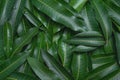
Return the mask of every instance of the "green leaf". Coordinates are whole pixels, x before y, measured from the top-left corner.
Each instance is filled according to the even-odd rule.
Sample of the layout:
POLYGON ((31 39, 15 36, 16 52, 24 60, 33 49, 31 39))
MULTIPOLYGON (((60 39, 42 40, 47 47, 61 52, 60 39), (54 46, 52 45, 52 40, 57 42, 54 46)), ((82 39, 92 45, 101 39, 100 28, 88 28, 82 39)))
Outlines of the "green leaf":
POLYGON ((10 16, 11 15, 11 11, 14 4, 16 0, 1 0, 0 7, 0 26, 4 24, 10 16))
POLYGON ((42 52, 41 50, 42 56, 45 62, 49 67, 49 69, 50 69, 55 73, 60 76, 61 79, 64 80, 73 80, 72 76, 70 75, 64 67, 55 60, 55 58, 48 53, 42 50, 42 52))
POLYGON ((13 34, 11 25, 9 23, 5 23, 4 27, 3 28, 3 32, 5 33, 3 33, 4 47, 4 51, 7 57, 9 57, 11 54, 13 46, 13 34))
POLYGON ((22 56, 17 57, 16 56, 10 59, 11 61, 9 65, 7 64, 7 66, 5 66, 7 62, 8 63, 8 61, 4 62, 3 64, 1 64, 1 67, 3 67, 3 69, 2 70, 0 70, 0 78, 2 80, 12 73, 15 69, 17 69, 19 66, 24 63, 28 55, 28 53, 21 53, 25 55, 22 55, 22 56), (15 58, 15 59, 14 59, 15 58), (12 59, 12 60, 11 59, 12 59))
POLYGON ((85 78, 83 78, 86 74, 88 71, 88 67, 87 63, 88 65, 87 58, 87 54, 86 53, 78 54, 74 53, 73 56, 71 68, 72 69, 72 73, 74 77, 75 80, 81 80, 79 79, 83 80, 85 78))
POLYGON ((32 0, 33 5, 39 10, 44 13, 55 21, 62 24, 75 31, 86 31, 82 28, 85 27, 82 22, 83 21, 81 21, 75 17, 72 13, 65 8, 61 4, 56 1, 52 0, 53 1, 49 0, 34 0, 36 1, 32 0))
POLYGON ((102 36, 99 32, 93 31, 86 31, 88 32, 84 32, 76 34, 75 37, 78 37, 80 38, 87 37, 85 38, 92 37, 90 38, 94 37, 99 38, 97 37, 102 37, 102 36))
POLYGON ((96 47, 90 47, 92 46, 88 47, 90 46, 79 45, 74 47, 73 47, 71 51, 72 52, 88 52, 96 49, 96 47))
POLYGON ((30 28, 32 29, 28 29, 30 30, 24 35, 16 39, 14 43, 13 50, 11 57, 15 55, 16 53, 20 52, 23 47, 30 42, 33 37, 38 33, 38 28, 30 28))
POLYGON ((120 64, 120 48, 119 50, 120 46, 120 33, 119 33, 116 31, 114 31, 115 43, 117 56, 118 63, 120 64))
POLYGON ((99 67, 88 73, 88 75, 83 79, 86 80, 92 80, 90 79, 94 80, 92 79, 96 80, 99 80, 110 73, 118 69, 118 65, 116 63, 112 62, 105 64, 99 67))
POLYGON ((80 45, 91 46, 96 47, 104 45, 105 42, 104 41, 102 38, 73 38, 66 41, 68 44, 76 45, 80 45))
POLYGON ((4 80, 40 80, 30 75, 23 73, 17 72, 12 73, 9 77, 8 77, 4 80))
MULTIPOLYGON (((0 0, 0 34, 3 35, 3 26, 4 24, 10 16, 13 5, 15 2, 15 0, 0 0)), ((3 44, 3 36, 0 36, 0 54, 3 54, 4 53, 3 44)))
POLYGON ((79 13, 83 7, 87 1, 88 0, 71 0, 70 3, 71 6, 73 6, 73 8, 77 10, 79 13))
POLYGON ((36 16, 32 14, 34 13, 30 12, 26 7, 24 10, 24 15, 29 21, 30 22, 34 25, 34 26, 39 27, 41 26, 41 22, 39 21, 37 17, 34 17, 36 16))
POLYGON ((40 79, 45 80, 60 80, 58 76, 47 68, 46 66, 35 59, 30 57, 27 59, 29 64, 35 73, 40 79))
POLYGON ((22 36, 30 29, 28 28, 32 26, 27 25, 27 21, 24 19, 22 19, 18 26, 16 30, 18 35, 18 36, 22 36))
POLYGON ((94 10, 92 9, 92 5, 88 3, 87 3, 85 7, 83 9, 81 13, 81 15, 84 20, 84 22, 89 31, 95 31, 101 33, 101 32, 100 28, 96 19, 94 10))
POLYGON ((108 2, 104 1, 108 10, 110 16, 115 22, 116 23, 120 25, 120 21, 119 23, 120 19, 120 8, 110 1, 106 1, 108 2))
POLYGON ((106 76, 101 79, 103 80, 119 80, 120 76, 119 78, 120 73, 120 69, 118 69, 110 73, 106 76))
POLYGON ((16 0, 16 2, 14 6, 11 14, 12 14, 9 21, 10 22, 13 29, 14 30, 18 25, 21 19, 23 14, 23 10, 25 5, 26 0, 16 0))
POLYGON ((112 33, 112 28, 111 21, 107 13, 108 13, 106 8, 105 7, 103 3, 103 1, 99 0, 92 0, 96 13, 97 19, 101 26, 102 31, 104 35, 106 41, 108 41, 108 40, 112 33))
POLYGON ((58 41, 58 53, 62 62, 63 67, 64 67, 69 71, 71 63, 72 53, 70 51, 72 46, 67 44, 67 43, 64 42, 64 40, 70 37, 70 36, 69 32, 66 31, 60 35, 62 36, 58 41))
POLYGON ((61 0, 55 0, 58 1, 60 4, 61 2, 61 6, 62 5, 68 10, 75 16, 81 18, 81 16, 71 5, 70 6, 68 2, 61 0))

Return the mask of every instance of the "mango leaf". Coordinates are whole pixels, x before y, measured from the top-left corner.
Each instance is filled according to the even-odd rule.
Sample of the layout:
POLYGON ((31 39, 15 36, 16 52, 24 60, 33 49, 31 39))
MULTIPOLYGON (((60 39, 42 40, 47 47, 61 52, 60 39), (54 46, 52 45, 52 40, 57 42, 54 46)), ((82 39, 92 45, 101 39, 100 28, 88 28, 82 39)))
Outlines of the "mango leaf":
POLYGON ((10 16, 12 8, 16 0, 1 0, 0 7, 0 26, 4 24, 10 16))
POLYGON ((3 33, 4 47, 4 51, 7 57, 9 57, 11 54, 13 46, 13 33, 11 25, 9 23, 5 23, 4 27, 3 28, 3 33))
POLYGON ((75 31, 86 31, 82 28, 85 27, 82 22, 83 21, 81 21, 78 19, 69 11, 56 1, 52 0, 53 1, 49 0, 36 0, 34 1, 32 0, 33 5, 40 11, 44 13, 55 21, 62 24, 75 31))
POLYGON ((13 29, 14 30, 18 25, 22 17, 22 15, 25 4, 26 1, 24 0, 16 0, 16 2, 13 9, 11 14, 12 14, 9 21, 13 29))
POLYGON ((96 49, 96 47, 93 47, 89 46, 91 47, 83 45, 79 45, 74 47, 71 49, 71 52, 88 52, 96 49))
POLYGON ((75 80, 79 80, 82 79, 80 80, 85 79, 83 78, 88 71, 88 65, 87 58, 87 54, 85 53, 79 54, 75 53, 73 54, 72 65, 71 66, 72 72, 74 79, 75 80))
POLYGON ((55 60, 55 58, 48 53, 42 50, 42 52, 41 50, 42 56, 45 62, 49 68, 51 70, 59 76, 61 76, 59 77, 63 80, 73 80, 72 76, 68 73, 70 72, 66 72, 68 71, 60 64, 55 60))
POLYGON ((4 80, 40 80, 30 75, 18 72, 15 72, 13 73, 8 77, 4 80))
POLYGON ((29 23, 24 19, 22 19, 18 26, 16 30, 17 30, 18 37, 19 36, 23 36, 27 31, 28 33, 29 27, 32 27, 26 24, 29 23))
POLYGON ((69 44, 76 45, 80 45, 91 46, 95 47, 96 45, 96 47, 101 46, 105 44, 104 40, 101 38, 73 38, 65 41, 69 44))
POLYGON ((120 8, 110 1, 106 1, 108 2, 104 1, 108 10, 110 16, 115 22, 116 23, 120 25, 120 21, 119 23, 120 17, 120 8))
POLYGON ((55 0, 58 1, 60 4, 61 2, 61 6, 62 5, 68 10, 75 16, 79 18, 81 18, 81 16, 71 5, 70 6, 68 2, 61 0, 55 0))
POLYGON ((119 78, 120 74, 120 69, 118 69, 110 73, 106 76, 101 79, 103 80, 119 80, 120 76, 119 78))
POLYGON ((28 29, 30 30, 24 35, 20 37, 15 40, 12 53, 11 57, 15 55, 16 53, 20 52, 23 47, 30 42, 33 37, 38 33, 38 28, 30 28, 32 29, 28 29))
POLYGON ((114 62, 109 62, 111 63, 107 63, 99 67, 98 67, 92 71, 88 73, 86 77, 85 76, 84 80, 89 80, 94 79, 95 80, 99 80, 110 73, 118 69, 118 65, 114 62))
POLYGON ((78 38, 88 37, 86 38, 91 37, 91 38, 94 37, 98 38, 101 37, 102 39, 102 34, 98 33, 100 32, 94 31, 86 31, 88 32, 84 32, 76 34, 74 37, 80 37, 78 38))
POLYGON ((77 10, 79 13, 83 7, 87 1, 88 0, 71 0, 70 3, 71 6, 73 6, 73 8, 77 10))
POLYGON ((39 27, 41 26, 41 22, 37 19, 38 18, 34 16, 32 12, 30 12, 26 7, 24 10, 24 15, 29 21, 30 22, 34 25, 34 26, 39 27))
POLYGON ((69 38, 70 37, 70 33, 66 31, 65 31, 60 35, 63 37, 59 38, 58 43, 58 53, 62 62, 63 68, 64 66, 67 70, 71 70, 70 69, 71 62, 72 54, 70 51, 72 46, 67 44, 67 43, 64 42, 64 40, 69 38))
MULTIPOLYGON (((3 26, 4 24, 10 16, 12 8, 15 2, 15 0, 0 0, 0 34, 3 35, 3 26)), ((3 44, 3 36, 0 36, 0 54, 3 54, 4 53, 3 44)))
POLYGON ((36 59, 30 57, 27 59, 29 64, 35 73, 40 79, 45 80, 60 80, 58 76, 50 70, 43 64, 36 60, 36 59))
POLYGON ((81 15, 84 20, 84 22, 89 31, 95 31, 101 33, 101 31, 97 21, 95 17, 95 14, 93 9, 90 8, 94 7, 90 4, 88 2, 81 12, 81 15))
POLYGON ((97 19, 101 26, 102 31, 104 35, 106 41, 108 41, 108 40, 112 33, 112 26, 111 21, 107 13, 107 9, 105 7, 103 3, 103 1, 99 0, 92 0, 92 2, 94 6, 94 8, 96 12, 97 19))
POLYGON ((11 61, 8 65, 8 61, 7 61, 0 65, 0 66, 4 68, 2 69, 0 69, 0 79, 2 80, 8 76, 9 75, 22 64, 24 63, 28 55, 28 53, 21 53, 24 54, 24 55, 17 57, 16 56, 10 59, 9 61, 11 61), (6 65, 7 63, 7 67, 6 65))
POLYGON ((119 65, 120 63, 120 48, 119 50, 120 46, 120 33, 119 33, 116 31, 114 31, 115 42, 116 46, 115 44, 116 48, 117 58, 119 65))

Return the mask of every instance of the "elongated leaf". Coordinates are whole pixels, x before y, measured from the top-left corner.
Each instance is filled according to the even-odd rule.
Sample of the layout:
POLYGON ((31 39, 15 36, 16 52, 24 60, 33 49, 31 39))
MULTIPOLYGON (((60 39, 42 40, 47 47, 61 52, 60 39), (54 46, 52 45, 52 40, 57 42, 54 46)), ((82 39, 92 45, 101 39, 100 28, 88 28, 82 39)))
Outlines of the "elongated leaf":
POLYGON ((35 73, 40 79, 45 80, 60 80, 58 76, 51 71, 45 66, 35 59, 30 57, 28 58, 28 62, 35 73))
POLYGON ((0 26, 1 28, 1 24, 2 26, 10 16, 12 8, 16 0, 1 0, 0 9, 0 26))
POLYGON ((106 1, 108 2, 105 1, 105 3, 108 9, 109 14, 112 19, 118 24, 120 25, 120 21, 119 23, 120 17, 120 8, 110 1, 106 1))
POLYGON ((73 6, 73 8, 77 10, 79 13, 83 7, 87 1, 88 0, 71 0, 70 3, 71 6, 73 6))
MULTIPOLYGON (((5 22, 6 22, 10 15, 11 11, 12 8, 14 3, 15 3, 15 0, 0 0, 0 34, 3 35, 3 26, 5 22)), ((3 36, 0 36, 0 54, 3 54, 4 50, 3 52, 3 36)))
POLYGON ((93 31, 86 31, 88 32, 84 32, 76 34, 75 37, 83 38, 84 37, 88 37, 86 38, 91 37, 97 37, 95 38, 99 37, 103 37, 102 36, 99 32, 93 31))
POLYGON ((51 70, 57 74, 58 75, 59 75, 62 80, 73 80, 72 76, 68 73, 66 69, 56 61, 54 57, 53 57, 48 53, 42 50, 41 53, 42 51, 42 56, 44 60, 51 70))
POLYGON ((7 78, 6 80, 40 80, 30 75, 18 72, 15 72, 13 73, 8 77, 7 78))
POLYGON ((120 76, 119 78, 120 73, 120 69, 119 69, 117 70, 116 70, 112 72, 106 76, 101 79, 105 80, 119 80, 120 76))
POLYGON ((112 33, 112 28, 110 19, 107 13, 107 10, 105 8, 105 6, 104 6, 102 1, 100 0, 92 0, 96 13, 97 18, 100 23, 102 31, 104 35, 106 42, 108 40, 112 33))
POLYGON ((112 62, 105 64, 99 67, 88 73, 88 74, 84 79, 84 80, 88 80, 92 79, 99 80, 103 77, 107 75, 113 71, 114 71, 118 69, 118 65, 116 63, 112 62))
POLYGON ((87 71, 88 67, 87 63, 88 65, 87 60, 87 54, 85 53, 83 54, 73 54, 72 65, 71 66, 72 70, 72 74, 73 74, 75 80, 80 80, 81 79, 82 80, 85 75, 88 71, 88 69, 87 71))
POLYGON ((96 47, 92 47, 80 45, 75 47, 70 51, 73 52, 88 52, 96 49, 96 47))
POLYGON ((58 53, 62 62, 63 67, 65 67, 68 71, 70 68, 71 61, 72 55, 72 53, 70 51, 72 46, 70 45, 69 45, 62 40, 64 40, 70 37, 70 34, 68 32, 64 32, 64 34, 63 32, 61 36, 63 37, 60 39, 59 38, 58 45, 58 53))
POLYGON ((120 7, 120 1, 118 0, 111 0, 113 3, 120 7))
POLYGON ((4 44, 4 50, 7 57, 9 57, 12 51, 13 43, 13 35, 11 34, 13 34, 11 25, 8 23, 6 23, 3 28, 3 32, 4 32, 3 36, 4 44))
POLYGON ((112 54, 104 55, 106 54, 97 54, 92 56, 92 60, 93 64, 97 64, 108 63, 115 61, 115 56, 112 54))
POLYGON ((23 63, 24 63, 28 55, 27 53, 24 53, 24 55, 17 57, 19 58, 14 57, 17 59, 12 60, 11 64, 10 64, 7 66, 3 65, 6 63, 4 63, 0 65, 5 66, 4 69, 3 68, 0 72, 0 80, 2 80, 6 77, 16 69, 23 63))
POLYGON ((25 17, 31 22, 34 26, 39 27, 41 26, 41 22, 36 18, 38 17, 36 17, 31 13, 33 12, 31 12, 27 9, 25 9, 24 12, 25 17))
POLYGON ((81 18, 81 16, 71 5, 70 6, 68 2, 61 0, 55 0, 61 3, 61 5, 66 6, 64 7, 77 17, 81 18))
POLYGON ((120 48, 119 50, 120 46, 120 33, 114 31, 115 41, 116 46, 117 58, 119 65, 120 63, 120 48))
POLYGON ((33 28, 29 29, 29 30, 26 34, 21 37, 17 38, 14 44, 13 48, 14 48, 11 56, 12 56, 21 51, 22 48, 31 41, 31 40, 38 32, 38 28, 33 28))
POLYGON ((18 36, 22 36, 26 33, 28 32, 30 26, 27 25, 27 21, 24 19, 23 18, 17 28, 17 32, 18 36))
POLYGON ((66 42, 73 45, 80 45, 93 46, 93 47, 96 46, 100 46, 104 45, 105 41, 104 43, 103 39, 99 38, 75 38, 71 39, 66 41, 66 42))
POLYGON ((87 28, 89 29, 87 30, 94 31, 101 33, 101 31, 97 21, 95 17, 95 14, 92 8, 92 5, 88 3, 87 3, 85 7, 85 9, 84 7, 81 13, 82 18, 83 18, 87 28))
POLYGON ((17 27, 22 17, 23 10, 25 5, 26 0, 16 0, 16 2, 13 9, 12 14, 10 18, 10 22, 13 29, 15 29, 16 25, 17 27))
POLYGON ((62 24, 75 31, 84 31, 83 27, 84 27, 83 23, 78 19, 75 17, 74 16, 74 15, 60 4, 56 1, 52 0, 53 1, 49 0, 34 0, 36 1, 32 0, 33 5, 39 10, 44 13, 55 21, 62 24))

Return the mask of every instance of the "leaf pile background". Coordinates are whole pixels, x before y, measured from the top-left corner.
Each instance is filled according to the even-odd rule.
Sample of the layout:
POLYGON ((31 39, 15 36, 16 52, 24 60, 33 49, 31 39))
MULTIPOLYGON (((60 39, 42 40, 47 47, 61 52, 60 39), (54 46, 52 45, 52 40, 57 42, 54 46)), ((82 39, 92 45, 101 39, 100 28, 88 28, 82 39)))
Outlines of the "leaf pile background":
POLYGON ((119 80, 120 76, 120 18, 120 0, 0 0, 0 80, 119 80))

